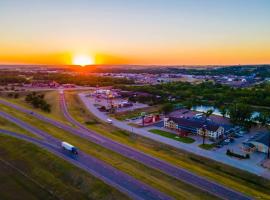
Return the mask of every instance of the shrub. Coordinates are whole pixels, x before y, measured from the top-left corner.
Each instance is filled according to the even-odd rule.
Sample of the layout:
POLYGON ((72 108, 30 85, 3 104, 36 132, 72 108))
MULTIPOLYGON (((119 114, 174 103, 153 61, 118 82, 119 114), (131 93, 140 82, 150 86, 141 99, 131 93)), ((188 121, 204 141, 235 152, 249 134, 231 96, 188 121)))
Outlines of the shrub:
POLYGON ((28 94, 25 99, 26 102, 31 104, 32 106, 36 108, 40 108, 42 110, 46 112, 50 112, 51 110, 51 105, 46 102, 44 98, 44 95, 43 94, 39 94, 39 96, 37 93, 33 92, 29 94, 28 94))
POLYGON ((226 155, 239 158, 242 159, 249 159, 250 157, 250 155, 248 154, 244 155, 238 154, 233 152, 228 149, 227 150, 226 155))

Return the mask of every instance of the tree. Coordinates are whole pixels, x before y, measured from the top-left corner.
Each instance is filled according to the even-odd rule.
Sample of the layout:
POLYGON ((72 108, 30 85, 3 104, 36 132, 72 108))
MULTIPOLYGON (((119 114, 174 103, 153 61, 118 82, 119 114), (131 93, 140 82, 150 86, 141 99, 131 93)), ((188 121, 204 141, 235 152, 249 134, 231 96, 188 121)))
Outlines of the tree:
POLYGON ((33 92, 29 94, 28 94, 25 99, 26 102, 30 103, 33 107, 42 109, 42 110, 46 112, 50 112, 51 110, 51 105, 47 103, 45 99, 44 98, 44 94, 40 94, 38 95, 37 93, 33 92))
POLYGON ((142 121, 142 125, 144 128, 144 121, 146 114, 146 112, 142 112, 141 115, 142 121))
POLYGON ((204 146, 205 142, 207 128, 206 125, 207 127, 206 122, 207 124, 207 119, 213 114, 213 110, 211 108, 209 111, 208 109, 205 113, 204 111, 205 119, 205 123, 202 128, 202 131, 203 143, 204 146))
POLYGON ((203 144, 204 146, 205 143, 206 133, 207 129, 206 131, 206 125, 203 125, 202 130, 203 144))
POLYGON ((226 107, 224 106, 223 105, 220 109, 220 111, 223 117, 225 117, 227 115, 228 111, 226 107))
POLYGON ((204 114, 206 118, 206 120, 213 114, 213 110, 211 109, 210 109, 205 112, 204 113, 204 114))
POLYGON ((173 104, 169 103, 164 104, 161 108, 161 112, 164 112, 162 113, 167 114, 171 112, 171 110, 172 112, 174 108, 173 104))
POLYGON ((184 105, 187 109, 191 109, 193 106, 192 102, 188 101, 183 103, 185 104, 184 105))
POLYGON ((257 120, 259 122, 262 127, 268 126, 267 125, 268 121, 269 123, 270 117, 270 113, 268 112, 260 112, 260 114, 254 119, 257 120))
POLYGON ((229 107, 228 112, 230 119, 233 124, 237 124, 242 125, 246 127, 250 125, 251 124, 249 124, 252 112, 252 110, 250 106, 246 104, 240 103, 234 103, 233 105, 229 107))

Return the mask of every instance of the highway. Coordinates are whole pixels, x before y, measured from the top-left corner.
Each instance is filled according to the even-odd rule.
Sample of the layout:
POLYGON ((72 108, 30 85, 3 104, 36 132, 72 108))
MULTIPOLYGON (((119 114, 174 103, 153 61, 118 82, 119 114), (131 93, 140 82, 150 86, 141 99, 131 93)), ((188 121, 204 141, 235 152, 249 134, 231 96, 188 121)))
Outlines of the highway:
MULTIPOLYGON (((236 159, 228 156, 224 153, 224 154, 219 152, 213 151, 205 150, 201 148, 196 144, 188 144, 169 138, 156 134, 151 133, 147 129, 130 126, 127 121, 122 121, 112 118, 111 119, 114 126, 126 131, 132 132, 134 136, 137 135, 148 138, 154 141, 164 144, 168 145, 177 149, 183 150, 189 153, 193 154, 213 160, 242 170, 247 171, 250 173, 267 178, 270 178, 270 171, 260 166, 254 164, 246 163, 245 161, 236 159)), ((78 95, 83 103, 90 112, 102 121, 107 122, 108 116, 106 113, 99 111, 95 105, 93 98, 85 96, 85 93, 79 93, 78 95)))
POLYGON ((106 148, 114 151, 122 155, 135 160, 149 167, 154 168, 163 172, 182 181, 192 185, 198 188, 208 192, 222 199, 241 200, 246 200, 250 198, 238 192, 233 190, 214 182, 190 172, 182 168, 174 166, 166 162, 122 144, 121 144, 101 135, 94 132, 88 129, 73 119, 69 114, 66 105, 63 93, 61 93, 60 103, 64 114, 67 119, 79 127, 79 129, 69 126, 57 121, 51 119, 30 110, 21 107, 6 101, 0 100, 0 103, 12 107, 17 110, 31 115, 41 120, 63 129, 72 133, 79 136, 89 140, 106 148))
POLYGON ((172 198, 156 190, 145 184, 122 172, 116 169, 102 161, 95 158, 79 150, 79 155, 77 156, 65 151, 61 147, 61 141, 53 137, 47 133, 38 129, 35 127, 30 125, 25 122, 10 115, 4 112, 0 111, 0 116, 37 135, 43 138, 43 139, 34 138, 24 135, 1 129, 0 128, 0 133, 12 136, 21 139, 25 140, 45 149, 60 157, 73 164, 81 168, 110 185, 125 193, 132 198, 140 200, 143 199, 148 200, 168 200, 172 199, 172 198))

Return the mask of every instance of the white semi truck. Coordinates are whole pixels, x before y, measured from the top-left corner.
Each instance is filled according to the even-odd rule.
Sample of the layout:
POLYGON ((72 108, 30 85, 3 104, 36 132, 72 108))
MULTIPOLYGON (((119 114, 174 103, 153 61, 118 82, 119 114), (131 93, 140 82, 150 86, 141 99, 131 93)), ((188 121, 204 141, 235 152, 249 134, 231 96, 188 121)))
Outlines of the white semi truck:
POLYGON ((63 141, 62 143, 61 141, 61 144, 62 148, 68 151, 69 151, 74 154, 78 154, 77 148, 72 145, 68 143, 63 141))

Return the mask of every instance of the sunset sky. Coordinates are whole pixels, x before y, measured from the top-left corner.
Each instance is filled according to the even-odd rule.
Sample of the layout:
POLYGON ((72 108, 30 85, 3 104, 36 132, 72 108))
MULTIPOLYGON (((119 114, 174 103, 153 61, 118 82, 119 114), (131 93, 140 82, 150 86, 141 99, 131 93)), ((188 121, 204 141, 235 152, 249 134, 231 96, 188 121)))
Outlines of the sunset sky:
POLYGON ((265 64, 270 63, 270 0, 0 0, 0 64, 73 64, 75 55, 85 55, 90 57, 95 64, 158 64, 174 65, 181 64, 189 65, 222 64, 265 64))

